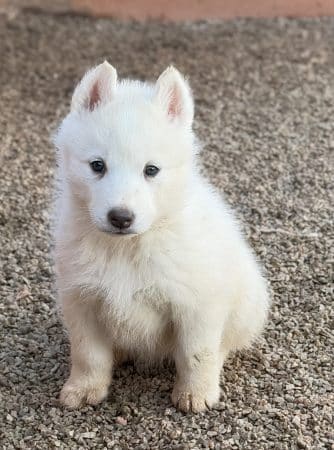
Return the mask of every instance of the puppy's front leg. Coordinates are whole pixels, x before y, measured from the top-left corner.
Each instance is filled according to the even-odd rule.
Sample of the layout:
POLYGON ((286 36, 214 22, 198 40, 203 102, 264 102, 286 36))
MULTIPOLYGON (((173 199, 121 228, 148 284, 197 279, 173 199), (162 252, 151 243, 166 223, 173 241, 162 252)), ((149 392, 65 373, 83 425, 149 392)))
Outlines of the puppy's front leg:
POLYGON ((222 330, 222 320, 217 323, 217 316, 213 317, 206 313, 195 312, 190 313, 180 312, 181 319, 178 321, 177 332, 178 337, 177 346, 175 353, 175 361, 177 372, 177 377, 172 396, 172 400, 175 406, 185 412, 193 411, 198 412, 210 408, 219 401, 220 392, 219 381, 222 359, 220 351, 220 346, 222 330))
POLYGON ((71 294, 66 294, 62 299, 63 312, 64 320, 69 332, 71 348, 71 373, 60 394, 60 400, 63 405, 74 408, 86 403, 95 405, 101 401, 107 396, 109 386, 111 379, 111 375, 113 360, 112 352, 102 331, 99 327, 96 317, 94 304, 88 300, 84 300, 80 299, 79 292, 71 292, 71 294))

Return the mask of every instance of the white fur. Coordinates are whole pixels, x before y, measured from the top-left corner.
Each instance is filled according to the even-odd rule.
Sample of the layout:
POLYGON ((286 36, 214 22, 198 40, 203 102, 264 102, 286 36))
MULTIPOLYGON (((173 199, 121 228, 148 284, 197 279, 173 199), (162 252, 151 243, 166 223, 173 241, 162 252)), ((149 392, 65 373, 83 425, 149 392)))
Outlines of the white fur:
POLYGON ((229 208, 209 184, 200 176, 197 164, 197 148, 192 130, 193 102, 189 86, 177 70, 169 67, 153 85, 127 80, 116 83, 116 71, 106 62, 89 72, 75 90, 70 114, 64 119, 55 139, 58 150, 58 174, 60 195, 56 207, 56 264, 58 288, 65 323, 70 334, 72 365, 71 374, 61 393, 61 402, 73 408, 85 402, 94 404, 106 397, 115 361, 130 356, 149 360, 168 358, 175 359, 177 379, 172 396, 173 403, 185 411, 199 411, 212 406, 219 400, 219 376, 223 361, 229 352, 249 345, 260 332, 266 319, 269 301, 265 282, 253 255, 243 238, 229 208), (107 219, 108 210, 115 207, 125 207, 136 215, 129 235, 117 235, 107 219), (103 158, 107 165, 107 172, 100 178, 88 165, 93 158, 103 158), (148 162, 162 169, 155 178, 149 179, 143 175, 143 169, 148 162))

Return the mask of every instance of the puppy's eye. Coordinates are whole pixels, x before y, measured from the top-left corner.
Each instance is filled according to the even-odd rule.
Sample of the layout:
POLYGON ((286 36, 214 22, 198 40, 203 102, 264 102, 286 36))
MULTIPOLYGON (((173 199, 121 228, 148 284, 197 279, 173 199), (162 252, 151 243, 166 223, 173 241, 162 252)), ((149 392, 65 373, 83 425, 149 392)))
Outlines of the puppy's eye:
POLYGON ((150 177, 155 177, 158 173, 160 170, 159 168, 153 165, 146 165, 144 169, 144 172, 145 176, 150 177))
POLYGON ((94 172, 99 173, 103 173, 105 170, 105 164, 103 160, 95 160, 91 162, 90 161, 90 166, 94 172))

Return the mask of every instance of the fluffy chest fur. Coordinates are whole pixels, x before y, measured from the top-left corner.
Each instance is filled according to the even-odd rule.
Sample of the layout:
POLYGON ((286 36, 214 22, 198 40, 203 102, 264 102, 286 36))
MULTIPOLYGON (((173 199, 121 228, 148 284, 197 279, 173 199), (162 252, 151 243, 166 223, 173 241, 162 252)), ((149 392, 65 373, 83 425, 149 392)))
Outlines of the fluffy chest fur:
POLYGON ((173 345, 174 335, 173 308, 170 300, 164 292, 157 286, 152 285, 146 288, 139 289, 133 293, 132 297, 128 299, 127 305, 121 305, 113 300, 112 296, 108 296, 102 300, 98 315, 100 320, 104 325, 107 332, 111 337, 113 342, 117 342, 118 347, 136 355, 136 357, 144 355, 154 359, 159 354, 165 356, 169 353, 173 345))
POLYGON ((146 253, 137 247, 135 243, 118 246, 114 246, 106 243, 104 237, 100 233, 80 242, 76 241, 66 244, 60 252, 66 263, 66 272, 62 273, 62 280, 67 287, 70 283, 80 290, 81 300, 88 303, 93 302, 96 316, 98 320, 112 340, 121 348, 125 348, 130 351, 154 355, 158 350, 162 353, 168 353, 167 347, 171 347, 173 339, 171 333, 175 316, 175 305, 170 291, 172 284, 169 278, 169 274, 164 273, 161 262, 154 255, 146 253), (71 255, 71 264, 69 264, 69 255, 71 255))

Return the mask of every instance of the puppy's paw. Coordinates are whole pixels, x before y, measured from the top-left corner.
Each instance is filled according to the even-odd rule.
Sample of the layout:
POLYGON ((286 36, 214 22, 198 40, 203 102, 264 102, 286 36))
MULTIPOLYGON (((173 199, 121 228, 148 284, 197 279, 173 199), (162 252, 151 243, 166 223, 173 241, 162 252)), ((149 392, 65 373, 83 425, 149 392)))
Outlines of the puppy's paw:
POLYGON ((85 381, 77 381, 73 382, 70 380, 68 380, 62 389, 60 396, 60 402, 65 406, 72 408, 77 408, 86 404, 92 405, 96 405, 102 401, 106 397, 108 393, 108 383, 93 383, 85 381))
POLYGON ((219 401, 219 387, 211 392, 205 392, 197 391, 192 387, 188 387, 186 386, 181 388, 175 385, 172 395, 172 401, 175 407, 180 410, 187 413, 192 412, 196 413, 210 409, 219 401))

